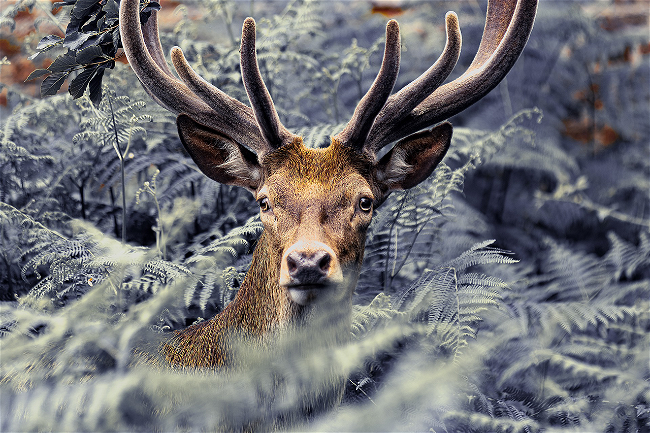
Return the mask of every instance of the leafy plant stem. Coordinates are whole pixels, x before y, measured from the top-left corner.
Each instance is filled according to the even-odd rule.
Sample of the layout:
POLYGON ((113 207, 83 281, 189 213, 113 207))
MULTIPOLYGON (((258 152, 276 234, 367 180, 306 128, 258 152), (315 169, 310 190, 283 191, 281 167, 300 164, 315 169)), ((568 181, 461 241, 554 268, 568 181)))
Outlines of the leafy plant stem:
MULTIPOLYGON (((395 217, 391 223, 391 227, 388 234, 389 239, 393 237, 393 232, 396 228, 396 224, 407 200, 408 193, 404 193, 402 196, 401 202, 395 217)), ((389 286, 389 272, 390 250, 390 246, 387 252, 387 256, 385 261, 384 276, 384 280, 383 291, 386 292, 389 286)))
POLYGON ((166 242, 163 242, 163 235, 162 216, 161 211, 158 200, 154 194, 154 200, 157 210, 158 217, 157 218, 157 234, 156 238, 157 246, 158 251, 162 253, 163 260, 166 260, 166 242), (162 252, 161 249, 161 242, 162 244, 162 252))
POLYGON ((512 102, 510 97, 507 80, 506 76, 499 85, 499 89, 503 103, 505 113, 507 118, 511 118, 513 114, 512 102))
POLYGON ((227 11, 227 7, 224 6, 222 9, 223 11, 223 18, 225 22, 228 35, 230 40, 233 47, 237 46, 237 42, 235 38, 234 34, 232 30, 232 17, 228 10, 227 11))
POLYGON ((118 228, 117 216, 115 210, 115 193, 112 185, 109 187, 109 191, 111 202, 111 206, 113 210, 112 214, 113 216, 113 226, 115 238, 119 235, 118 228))
POLYGON ((458 318, 456 325, 457 335, 456 342, 456 346, 454 349, 454 353, 453 362, 457 362, 460 354, 460 347, 462 340, 462 333, 461 308, 459 295, 458 284, 458 273, 456 269, 452 268, 454 280, 454 292, 456 303, 457 316, 458 318))
POLYGON ((121 152, 119 144, 119 138, 117 129, 115 116, 113 108, 111 96, 107 95, 109 105, 111 112, 113 128, 115 136, 114 148, 117 154, 120 161, 121 178, 122 198, 122 227, 121 234, 122 244, 125 245, 126 243, 126 198, 125 177, 125 173, 124 154, 121 152))
POLYGON ((157 225, 154 229, 156 236, 156 247, 163 260, 166 260, 166 242, 163 238, 164 234, 161 209, 157 195, 156 179, 160 172, 158 169, 153 175, 152 180, 144 182, 143 187, 138 190, 136 194, 136 203, 139 203, 141 193, 147 193, 152 197, 157 210, 157 225))
POLYGON ((421 224, 418 225, 418 229, 403 258, 402 262, 398 266, 394 265, 393 270, 394 268, 393 275, 394 275, 400 271, 407 262, 413 248, 418 237, 427 226, 429 222, 434 218, 430 217, 421 224))
POLYGON ((356 388, 358 390, 364 394, 373 405, 377 406, 377 405, 373 399, 366 393, 358 383, 356 383, 350 379, 348 379, 356 388))
POLYGON ((338 91, 340 84, 341 80, 341 76, 339 76, 334 87, 332 97, 332 103, 334 111, 335 121, 337 124, 340 123, 340 115, 338 105, 338 91))

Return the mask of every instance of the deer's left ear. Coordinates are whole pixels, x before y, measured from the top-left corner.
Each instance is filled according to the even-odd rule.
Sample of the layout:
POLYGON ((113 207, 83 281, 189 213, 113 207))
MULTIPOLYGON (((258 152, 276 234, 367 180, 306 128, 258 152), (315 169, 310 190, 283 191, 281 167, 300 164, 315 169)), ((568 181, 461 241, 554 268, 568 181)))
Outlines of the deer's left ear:
POLYGON ((450 145, 453 129, 451 123, 445 122, 435 127, 409 136, 397 143, 375 166, 375 179, 386 194, 393 190, 402 190, 411 188, 423 181, 429 176, 444 157, 450 145))

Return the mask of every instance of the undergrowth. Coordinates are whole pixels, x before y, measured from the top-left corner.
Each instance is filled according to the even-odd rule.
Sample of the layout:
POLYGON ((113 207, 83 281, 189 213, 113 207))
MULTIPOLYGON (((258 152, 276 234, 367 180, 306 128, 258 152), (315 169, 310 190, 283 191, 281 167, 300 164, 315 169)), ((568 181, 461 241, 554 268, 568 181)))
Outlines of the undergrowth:
MULTIPOLYGON (((568 2, 560 9, 542 2, 531 41, 506 81, 480 103, 454 119, 454 139, 448 156, 428 180, 408 192, 392 194, 375 214, 367 238, 364 263, 355 295, 350 343, 304 355, 290 349, 311 336, 294 336, 270 353, 247 353, 247 369, 229 372, 172 370, 159 356, 158 347, 171 333, 217 314, 235 297, 263 228, 249 193, 207 180, 182 149, 172 117, 149 99, 129 69, 119 62, 104 71, 101 103, 95 93, 34 98, 15 84, 3 83, 12 111, 4 110, 0 133, 0 428, 4 431, 170 431, 255 430, 492 432, 573 431, 634 432, 650 431, 649 346, 650 248, 648 55, 629 62, 617 62, 620 51, 648 41, 635 28, 606 34, 595 18, 568 2), (322 389, 331 370, 348 378, 342 407, 307 417, 294 413, 304 395, 322 389), (606 126, 617 132, 614 142, 601 140, 606 126), (580 137, 574 129, 584 121, 589 126, 580 137)), ((177 27, 162 34, 163 46, 180 45, 197 72, 232 96, 246 101, 239 77, 237 27, 248 13, 258 18, 258 50, 262 73, 285 124, 304 136, 310 146, 323 146, 352 112, 360 95, 372 83, 382 47, 383 16, 368 14, 369 4, 296 1, 285 5, 203 0, 178 6, 177 27), (217 21, 223 38, 205 42, 195 36, 217 21), (189 20, 191 7, 205 12, 202 19, 189 20)), ((402 27, 404 50, 398 89, 433 63, 444 43, 441 21, 449 5, 438 2, 408 5, 398 18, 402 27)), ((457 71, 469 64, 483 26, 483 15, 465 3, 457 4, 465 45, 457 71)), ((22 0, 0 14, 0 25, 12 38, 19 9, 35 6, 22 0)), ((34 38, 22 42, 25 55, 35 54, 34 38)))

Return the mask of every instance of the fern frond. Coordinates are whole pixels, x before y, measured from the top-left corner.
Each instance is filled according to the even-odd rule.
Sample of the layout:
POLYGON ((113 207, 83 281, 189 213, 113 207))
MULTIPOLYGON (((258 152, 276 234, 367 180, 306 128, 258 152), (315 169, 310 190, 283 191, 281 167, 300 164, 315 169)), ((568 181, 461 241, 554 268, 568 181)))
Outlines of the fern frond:
POLYGON ((396 316, 405 314, 392 307, 390 297, 380 292, 372 301, 369 305, 363 306, 354 305, 352 313, 352 335, 358 338, 369 331, 381 320, 389 320, 396 316))
POLYGON ((600 260, 596 256, 573 251, 564 246, 548 240, 549 251, 542 268, 543 277, 548 283, 538 285, 533 295, 538 300, 544 301, 548 299, 553 299, 559 301, 578 301, 589 302, 598 296, 611 280, 611 276, 600 260))
POLYGON ((609 232, 607 236, 611 245, 610 249, 603 259, 614 268, 614 280, 618 281, 623 275, 628 279, 632 279, 637 271, 647 270, 650 266, 650 234, 642 231, 639 235, 639 243, 638 247, 624 241, 613 232, 609 232))
POLYGON ((453 425, 457 431, 509 431, 519 433, 528 433, 540 430, 539 424, 535 421, 531 419, 515 420, 503 417, 493 417, 479 413, 471 413, 463 411, 458 411, 450 410, 443 415, 443 419, 446 424, 453 425))
POLYGON ((245 255, 251 254, 253 245, 263 230, 263 225, 257 216, 248 220, 243 226, 233 229, 225 236, 215 239, 206 246, 197 246, 195 253, 184 262, 200 273, 201 284, 196 284, 186 290, 185 297, 185 303, 189 306, 198 294, 199 306, 204 312, 210 300, 214 298, 214 289, 217 287, 221 288, 220 294, 222 298, 218 304, 224 307, 232 298, 232 294, 236 292, 235 281, 243 280, 243 273, 232 266, 245 255))
POLYGON ((396 308, 407 312, 413 319, 426 318, 427 326, 426 334, 436 339, 442 348, 448 348, 454 355, 455 360, 461 355, 462 349, 466 347, 470 338, 475 338, 478 324, 482 319, 482 315, 487 309, 500 305, 502 298, 501 291, 507 287, 506 283, 498 278, 476 273, 465 273, 466 269, 477 264, 494 263, 511 263, 516 261, 504 255, 505 251, 486 248, 494 241, 485 241, 475 245, 455 259, 451 260, 434 271, 425 271, 418 280, 396 297, 396 308))
POLYGON ((157 277, 162 283, 167 283, 175 279, 181 278, 186 276, 191 275, 191 271, 184 266, 163 260, 151 260, 146 262, 142 268, 144 272, 150 273, 157 277))
POLYGON ((605 304, 600 305, 580 302, 564 302, 560 303, 539 303, 527 305, 534 314, 539 315, 541 325, 547 329, 555 326, 559 326, 568 333, 572 333, 576 330, 584 330, 591 326, 595 327, 601 324, 609 325, 610 323, 622 320, 627 316, 634 316, 634 309, 630 307, 605 304))
POLYGON ((488 240, 475 245, 455 259, 448 263, 448 266, 456 269, 459 271, 463 271, 469 267, 481 264, 495 263, 502 264, 508 264, 517 263, 518 261, 507 256, 513 253, 496 248, 488 248, 488 246, 493 244, 496 240, 488 240))
POLYGON ((123 283, 121 287, 124 291, 137 292, 148 294, 154 294, 158 293, 161 288, 166 286, 157 276, 149 275, 145 275, 130 282, 123 283))

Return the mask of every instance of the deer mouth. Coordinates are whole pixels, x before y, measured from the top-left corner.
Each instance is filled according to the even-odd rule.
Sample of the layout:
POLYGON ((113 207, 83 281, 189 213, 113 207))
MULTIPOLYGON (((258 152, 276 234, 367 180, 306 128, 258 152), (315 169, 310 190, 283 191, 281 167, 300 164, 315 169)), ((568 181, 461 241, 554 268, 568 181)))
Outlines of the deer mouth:
POLYGON ((289 295, 292 301, 300 305, 307 305, 311 304, 324 295, 327 290, 332 286, 328 284, 318 283, 316 284, 293 284, 285 286, 289 293, 289 295))

